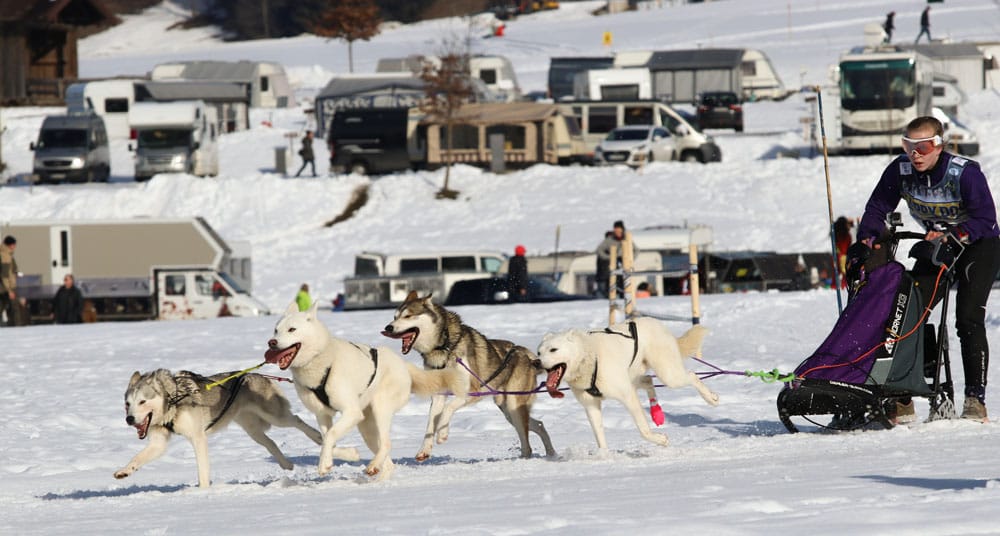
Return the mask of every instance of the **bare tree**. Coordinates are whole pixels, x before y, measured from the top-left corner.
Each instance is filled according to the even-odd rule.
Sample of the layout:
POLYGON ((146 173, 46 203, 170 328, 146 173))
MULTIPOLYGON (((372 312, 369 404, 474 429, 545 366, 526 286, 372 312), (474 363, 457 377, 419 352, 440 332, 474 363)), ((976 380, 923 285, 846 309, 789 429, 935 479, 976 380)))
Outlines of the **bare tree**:
POLYGON ((453 131, 456 116, 461 106, 474 95, 468 72, 468 54, 457 52, 453 49, 441 56, 439 65, 424 59, 420 76, 425 85, 426 97, 421 107, 424 112, 444 122, 446 137, 444 154, 446 168, 443 187, 437 194, 438 198, 456 199, 459 192, 449 189, 450 170, 452 165, 453 131))
POLYGON ((323 11, 311 28, 312 33, 323 37, 346 40, 348 44, 349 71, 353 73, 353 42, 360 39, 366 41, 379 33, 379 25, 381 24, 380 11, 374 0, 330 0, 331 6, 323 11))

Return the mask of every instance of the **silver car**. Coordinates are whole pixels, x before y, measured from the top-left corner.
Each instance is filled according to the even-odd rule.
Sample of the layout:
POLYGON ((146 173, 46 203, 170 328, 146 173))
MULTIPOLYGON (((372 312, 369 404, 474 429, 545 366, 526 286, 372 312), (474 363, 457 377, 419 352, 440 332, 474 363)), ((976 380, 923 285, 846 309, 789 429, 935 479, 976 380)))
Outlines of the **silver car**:
POLYGON ((669 161, 674 159, 674 141, 670 135, 669 131, 662 127, 651 125, 631 125, 613 129, 598 145, 595 150, 594 161, 596 165, 604 165, 623 164, 636 167, 655 161, 669 161))

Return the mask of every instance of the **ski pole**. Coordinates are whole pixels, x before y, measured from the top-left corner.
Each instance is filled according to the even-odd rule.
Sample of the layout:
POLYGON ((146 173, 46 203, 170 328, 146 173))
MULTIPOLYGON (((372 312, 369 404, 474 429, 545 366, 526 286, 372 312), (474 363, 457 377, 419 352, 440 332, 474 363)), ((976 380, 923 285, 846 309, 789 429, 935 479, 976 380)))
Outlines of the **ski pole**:
POLYGON ((843 307, 840 286, 839 262, 834 229, 834 218, 832 204, 832 194, 827 143, 822 98, 822 91, 819 86, 815 86, 819 116, 825 175, 828 206, 829 226, 831 240, 833 264, 833 280, 837 296, 838 314, 843 313, 843 307))

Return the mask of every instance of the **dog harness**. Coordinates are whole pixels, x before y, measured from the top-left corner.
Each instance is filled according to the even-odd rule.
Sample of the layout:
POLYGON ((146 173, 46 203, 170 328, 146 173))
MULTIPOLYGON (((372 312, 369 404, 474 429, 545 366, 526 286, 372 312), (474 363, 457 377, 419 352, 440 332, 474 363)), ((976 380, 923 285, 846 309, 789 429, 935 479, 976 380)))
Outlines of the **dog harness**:
MULTIPOLYGON (((230 387, 225 387, 229 392, 229 396, 219 414, 206 426, 205 431, 210 430, 227 412, 231 407, 234 402, 236 397, 244 382, 245 376, 239 376, 230 387)), ((193 381, 200 384, 204 384, 208 383, 209 378, 191 372, 183 371, 180 373, 190 376, 193 381)), ((191 392, 186 392, 182 394, 177 393, 167 401, 172 406, 178 406, 180 401, 190 396, 191 392)), ((174 424, 172 420, 164 424, 165 428, 172 433, 174 433, 174 424)))
MULTIPOLYGON (((444 333, 446 341, 431 351, 446 351, 446 357, 443 363, 439 366, 433 366, 427 365, 425 360, 425 369, 442 370, 447 366, 447 363, 452 354, 453 347, 448 340, 448 334, 446 329, 444 333)), ((461 341, 465 334, 464 331, 458 338, 455 343, 456 345, 461 341)))
MULTIPOLYGON (((324 406, 333 409, 330 404, 328 395, 325 389, 325 386, 331 371, 332 367, 327 367, 318 385, 315 387, 308 388, 324 406)), ((373 371, 367 384, 365 389, 371 386, 377 373, 378 367, 378 356, 376 348, 369 348, 369 353, 373 363, 373 371)))
POLYGON ((485 387, 490 388, 488 383, 497 377, 508 365, 513 357, 515 351, 517 346, 513 344, 506 354, 499 367, 485 380, 481 383, 485 387))
MULTIPOLYGON (((633 354, 629 364, 629 368, 633 364, 638 352, 638 343, 637 328, 634 321, 629 321, 628 324, 629 335, 609 329, 610 327, 606 328, 602 331, 593 331, 589 333, 595 333, 611 334, 632 339, 633 341, 633 354)), ((596 381, 598 372, 598 360, 595 355, 595 360, 594 369, 592 375, 590 387, 584 391, 597 398, 603 397, 603 394, 596 385, 596 381)))

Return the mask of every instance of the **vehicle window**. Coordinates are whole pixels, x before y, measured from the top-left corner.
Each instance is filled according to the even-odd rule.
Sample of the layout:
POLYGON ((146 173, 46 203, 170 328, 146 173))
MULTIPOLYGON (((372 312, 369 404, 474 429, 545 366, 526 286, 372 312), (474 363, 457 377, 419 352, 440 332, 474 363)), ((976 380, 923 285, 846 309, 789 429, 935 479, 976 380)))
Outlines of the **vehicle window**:
POLYGON ((267 92, 269 89, 269 79, 267 76, 264 76, 260 77, 260 88, 261 92, 267 92))
POLYGON ((112 113, 129 112, 129 103, 127 98, 106 98, 104 104, 104 109, 106 113, 112 113))
POLYGON ((165 148, 181 146, 189 146, 191 138, 191 131, 182 129, 145 129, 138 132, 137 145, 141 147, 152 148, 165 148))
POLYGON ((624 84, 622 85, 605 85, 600 87, 601 95, 601 100, 610 101, 616 101, 639 100, 639 86, 635 84, 624 84))
POLYGON ((581 135, 581 129, 578 121, 576 117, 563 116, 564 121, 566 125, 568 131, 571 137, 575 137, 581 135))
POLYGON ((653 109, 647 106, 634 106, 632 107, 625 107, 624 112, 624 125, 644 125, 653 124, 653 109))
POLYGON ((474 256, 455 256, 453 257, 443 257, 441 261, 441 272, 457 272, 476 271, 476 264, 474 256))
POLYGON ((176 274, 174 275, 167 275, 164 280, 165 292, 166 295, 185 295, 185 274, 176 274))
POLYGON ((399 270, 401 274, 416 273, 438 272, 438 258, 418 258, 416 259, 404 259, 400 261, 400 266, 399 270))
POLYGON ((495 69, 482 69, 479 73, 480 79, 486 84, 496 84, 497 80, 497 73, 495 69))
POLYGON ((945 88, 942 86, 934 86, 932 89, 932 96, 937 97, 941 97, 945 96, 945 88))
POLYGON ((591 133, 606 133, 617 127, 617 107, 593 106, 589 108, 588 119, 588 131, 591 133))
POLYGON ((355 258, 355 275, 362 276, 379 276, 378 263, 375 259, 365 258, 355 258))
MULTIPOLYGON (((454 125, 453 129, 453 143, 452 147, 455 149, 479 149, 479 127, 472 125, 454 125)), ((446 150, 448 141, 447 140, 447 129, 442 125, 439 130, 440 134, 440 146, 441 150, 446 150)))
POLYGON ((673 134, 677 134, 677 129, 681 124, 681 122, 665 110, 660 110, 660 119, 661 123, 667 130, 673 134))
POLYGON ((525 127, 514 125, 494 125, 486 128, 486 133, 487 141, 492 134, 503 134, 505 142, 505 149, 525 149, 526 145, 525 132, 525 127))
POLYGON ((481 270, 487 272, 494 273, 498 272, 502 263, 501 259, 494 257, 483 257, 480 259, 481 263, 481 270))
POLYGON ((756 76, 757 72, 756 67, 756 61, 745 61, 741 63, 741 74, 744 76, 756 76))
POLYGON ((647 139, 649 131, 642 129, 616 129, 611 132, 608 135, 605 139, 608 141, 626 141, 643 140, 647 139))
POLYGON ((657 136, 665 138, 670 136, 669 132, 662 128, 658 128, 654 129, 654 136, 657 136))
POLYGON ((212 295, 212 283, 211 278, 199 274, 195 276, 196 290, 199 295, 206 296, 212 295))
POLYGON ((87 139, 87 131, 82 129, 43 129, 40 133, 38 147, 45 148, 82 147, 86 145, 87 139))

